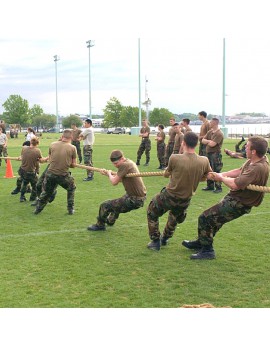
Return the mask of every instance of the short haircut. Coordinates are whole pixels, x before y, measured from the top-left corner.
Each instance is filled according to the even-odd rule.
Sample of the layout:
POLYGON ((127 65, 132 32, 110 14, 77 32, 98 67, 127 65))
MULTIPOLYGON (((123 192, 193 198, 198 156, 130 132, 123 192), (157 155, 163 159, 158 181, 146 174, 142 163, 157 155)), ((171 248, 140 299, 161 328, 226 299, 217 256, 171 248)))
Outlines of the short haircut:
POLYGON ((174 127, 179 125, 179 123, 174 123, 173 126, 174 127))
POLYGON ((30 145, 31 143, 34 147, 35 146, 39 145, 39 139, 36 137, 32 137, 30 141, 30 145))
POLYGON ((70 129, 65 129, 62 134, 63 137, 67 139, 71 139, 72 137, 72 130, 70 129))
POLYGON ((257 156, 261 158, 262 157, 266 154, 268 147, 268 143, 266 139, 262 137, 258 136, 253 136, 249 138, 248 141, 249 142, 251 143, 250 148, 252 150, 256 150, 256 152, 257 156))
POLYGON ((188 124, 190 123, 190 119, 186 118, 182 120, 184 121, 184 122, 188 124))
POLYGON ((195 148, 197 146, 198 142, 199 139, 197 134, 191 131, 187 132, 184 136, 184 139, 183 139, 187 146, 187 147, 191 148, 195 148))
POLYGON ((157 126, 163 130, 164 129, 164 125, 162 124, 160 124, 157 126))
POLYGON ((111 162, 115 162, 119 160, 123 157, 123 152, 120 150, 113 150, 111 153, 110 158, 111 162))
POLYGON ((207 113, 204 111, 199 111, 201 112, 197 113, 205 118, 207 117, 207 113))
POLYGON ((91 125, 92 125, 92 120, 88 118, 84 121, 87 123, 91 125))
POLYGON ((212 118, 212 120, 218 123, 219 123, 219 119, 217 118, 212 118))

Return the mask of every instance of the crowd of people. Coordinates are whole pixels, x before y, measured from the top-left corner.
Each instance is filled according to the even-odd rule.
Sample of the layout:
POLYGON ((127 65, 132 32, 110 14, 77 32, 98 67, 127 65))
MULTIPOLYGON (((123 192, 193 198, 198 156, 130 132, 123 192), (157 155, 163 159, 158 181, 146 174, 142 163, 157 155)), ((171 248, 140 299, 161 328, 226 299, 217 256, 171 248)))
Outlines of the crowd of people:
MULTIPOLYGON (((203 212, 198 219, 198 234, 197 239, 190 241, 185 240, 181 243, 184 247, 197 251, 189 257, 195 259, 215 259, 215 252, 213 246, 213 240, 217 232, 224 224, 250 212, 252 207, 257 207, 263 202, 264 192, 248 190, 246 186, 250 184, 266 186, 269 174, 269 164, 266 155, 268 148, 268 142, 262 137, 250 135, 245 144, 245 152, 246 160, 240 168, 226 172, 222 172, 222 147, 224 136, 219 127, 219 120, 213 117, 209 122, 206 111, 200 111, 197 116, 202 122, 199 135, 195 134, 189 126, 189 119, 184 119, 179 124, 171 117, 167 144, 165 144, 166 137, 163 124, 158 124, 158 132, 155 138, 157 145, 157 157, 159 164, 159 169, 164 171, 163 176, 170 179, 167 185, 152 198, 147 208, 148 233, 150 241, 146 247, 151 250, 159 251, 162 246, 167 246, 174 233, 177 226, 185 221, 191 199, 198 187, 200 182, 206 181, 208 185, 201 190, 222 193, 222 183, 230 188, 229 192, 220 202, 203 212), (159 229, 159 218, 168 212, 167 222, 162 232, 159 229), (199 154, 195 152, 199 144, 199 154)), ((72 123, 72 129, 64 130, 60 139, 50 144, 47 157, 43 157, 39 147, 39 140, 35 135, 33 129, 29 128, 26 139, 23 144, 20 157, 21 163, 18 173, 17 185, 12 194, 20 193, 20 202, 26 202, 25 194, 30 184, 31 190, 30 200, 35 207, 34 214, 40 214, 46 205, 54 200, 59 185, 67 191, 67 210, 69 215, 74 215, 74 202, 76 186, 75 181, 69 170, 77 165, 77 158, 87 166, 85 182, 93 181, 93 147, 95 140, 91 119, 86 119, 82 130, 78 129, 76 125, 72 123), (40 163, 49 162, 46 168, 39 178, 40 163), (83 155, 80 147, 83 142, 83 155)), ((126 193, 119 198, 105 201, 100 205, 96 222, 88 227, 88 231, 105 231, 107 226, 113 226, 121 214, 143 207, 146 199, 147 190, 142 178, 137 176, 127 177, 128 173, 139 173, 138 167, 144 152, 146 159, 144 166, 149 166, 151 148, 150 129, 147 119, 144 119, 140 131, 141 142, 138 149, 136 163, 125 157, 122 150, 112 150, 110 157, 111 164, 117 169, 117 173, 104 169, 99 170, 101 174, 107 176, 112 186, 122 183, 126 193)), ((1 155, 7 156, 7 138, 0 126, 0 145, 1 155)), ((238 147, 246 140, 243 137, 238 147)))

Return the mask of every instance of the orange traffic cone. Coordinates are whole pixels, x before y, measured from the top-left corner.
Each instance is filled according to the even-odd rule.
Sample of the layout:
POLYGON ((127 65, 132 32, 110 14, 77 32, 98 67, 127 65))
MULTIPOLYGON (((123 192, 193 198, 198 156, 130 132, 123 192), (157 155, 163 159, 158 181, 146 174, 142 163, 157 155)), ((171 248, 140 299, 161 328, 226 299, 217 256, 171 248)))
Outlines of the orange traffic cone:
POLYGON ((15 176, 14 177, 12 166, 10 160, 8 160, 10 159, 6 160, 6 176, 5 174, 4 178, 14 178, 15 176))

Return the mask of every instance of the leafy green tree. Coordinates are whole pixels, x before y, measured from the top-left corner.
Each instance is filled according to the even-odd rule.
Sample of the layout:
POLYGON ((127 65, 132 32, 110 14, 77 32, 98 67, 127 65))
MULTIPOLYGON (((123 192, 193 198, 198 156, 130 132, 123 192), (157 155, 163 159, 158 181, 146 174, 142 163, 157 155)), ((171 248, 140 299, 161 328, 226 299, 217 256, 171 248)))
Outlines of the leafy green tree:
MULTIPOLYGON (((121 113, 120 118, 120 122, 121 126, 125 127, 129 127, 138 126, 139 120, 139 108, 137 107, 128 106, 124 106, 121 113)), ((143 109, 141 115, 143 119, 146 115, 146 113, 143 109)))
POLYGON ((6 123, 13 124, 19 124, 22 126, 27 126, 29 123, 29 108, 28 101, 24 99, 19 95, 10 95, 8 99, 1 105, 5 108, 5 112, 3 112, 3 117, 6 123))
POLYGON ((167 109, 165 108, 155 108, 150 112, 149 117, 149 122, 154 126, 155 126, 159 124, 164 124, 162 125, 167 126, 169 125, 169 121, 171 117, 174 117, 174 114, 167 109))
POLYGON ((63 118, 62 123, 63 128, 71 128, 72 123, 73 124, 76 124, 77 127, 81 127, 82 125, 82 120, 78 117, 80 116, 74 115, 71 114, 70 116, 63 118))
POLYGON ((32 108, 29 109, 29 113, 31 121, 31 124, 33 120, 35 117, 39 117, 44 114, 42 107, 41 109, 40 105, 35 104, 32 108))
POLYGON ((116 97, 112 97, 107 103, 105 109, 103 110, 104 112, 104 127, 117 127, 121 126, 121 124, 120 117, 123 110, 123 107, 121 103, 116 97))
POLYGON ((56 116, 54 115, 46 114, 42 114, 38 116, 35 116, 32 121, 32 126, 33 126, 37 127, 37 131, 39 131, 40 128, 44 129, 44 128, 48 129, 49 128, 55 127, 57 120, 56 116))

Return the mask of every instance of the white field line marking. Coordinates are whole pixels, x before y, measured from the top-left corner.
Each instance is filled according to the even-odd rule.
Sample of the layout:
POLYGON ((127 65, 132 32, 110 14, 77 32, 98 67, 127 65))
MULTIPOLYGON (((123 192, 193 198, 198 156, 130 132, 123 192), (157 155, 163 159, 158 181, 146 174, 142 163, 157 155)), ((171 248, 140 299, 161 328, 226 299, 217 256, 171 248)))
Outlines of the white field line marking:
POLYGON ((59 234, 70 233, 74 232, 75 233, 79 232, 83 232, 87 231, 86 227, 85 229, 71 230, 66 230, 52 231, 38 232, 22 234, 0 234, 0 239, 17 238, 31 237, 38 236, 42 236, 55 235, 59 234))
MULTIPOLYGON (((44 236, 61 234, 70 233, 75 232, 73 233, 86 232, 87 230, 85 226, 85 229, 66 230, 52 231, 38 232, 22 234, 0 234, 0 239, 17 238, 31 237, 38 236, 44 236)), ((270 213, 268 212, 259 212, 257 213, 253 213, 242 215, 245 217, 251 217, 249 216, 255 217, 258 215, 266 215, 270 213)), ((185 223, 190 223, 197 222, 198 218, 194 219, 186 220, 185 223)))

